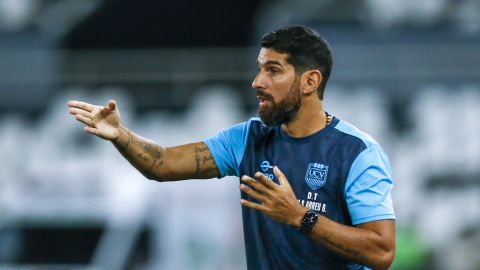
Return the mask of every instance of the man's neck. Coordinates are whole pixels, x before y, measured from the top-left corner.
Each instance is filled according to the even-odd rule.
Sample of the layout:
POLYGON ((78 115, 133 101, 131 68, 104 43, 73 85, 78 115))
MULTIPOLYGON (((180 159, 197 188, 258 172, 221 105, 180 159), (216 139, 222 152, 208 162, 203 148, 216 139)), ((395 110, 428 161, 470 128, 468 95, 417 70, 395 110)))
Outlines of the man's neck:
POLYGON ((313 134, 317 132, 326 127, 328 121, 327 116, 324 110, 323 101, 316 99, 315 100, 309 101, 305 100, 297 114, 294 120, 288 123, 282 125, 282 129, 290 136, 296 138, 300 138, 308 136, 313 134))

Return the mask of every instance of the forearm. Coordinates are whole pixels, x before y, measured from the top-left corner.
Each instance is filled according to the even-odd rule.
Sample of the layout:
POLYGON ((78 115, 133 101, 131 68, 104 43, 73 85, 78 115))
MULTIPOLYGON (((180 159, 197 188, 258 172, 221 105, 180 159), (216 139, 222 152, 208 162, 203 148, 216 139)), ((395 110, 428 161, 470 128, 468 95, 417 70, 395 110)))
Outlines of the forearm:
MULTIPOLYGON (((350 260, 370 267, 374 269, 387 269, 393 261, 395 250, 394 237, 387 237, 367 228, 353 227, 340 224, 320 215, 317 222, 309 236, 314 240, 322 244, 330 250, 350 260)), ((394 222, 392 221, 379 221, 382 222, 394 222)), ((391 234, 395 235, 394 230, 391 234)))
POLYGON ((219 172, 214 159, 208 147, 202 142, 191 143, 174 147, 162 147, 151 141, 137 135, 121 125, 119 129, 119 137, 112 142, 121 154, 140 172, 149 179, 159 181, 169 181, 191 179, 206 179, 220 176, 219 172))
POLYGON ((117 149, 122 155, 131 164, 148 179, 153 179, 161 181, 168 179, 168 174, 166 170, 165 157, 166 149, 149 140, 137 135, 122 125, 119 127, 119 136, 116 140, 112 140, 112 142, 117 149))

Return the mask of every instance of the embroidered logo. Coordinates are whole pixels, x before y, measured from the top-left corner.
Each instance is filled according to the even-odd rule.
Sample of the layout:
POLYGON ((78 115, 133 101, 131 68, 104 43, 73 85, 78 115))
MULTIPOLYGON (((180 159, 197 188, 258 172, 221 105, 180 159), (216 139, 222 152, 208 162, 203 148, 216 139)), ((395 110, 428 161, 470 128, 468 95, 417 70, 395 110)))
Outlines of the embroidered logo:
POLYGON ((316 190, 324 185, 325 185, 327 178, 328 170, 328 166, 320 163, 309 163, 308 166, 306 173, 305 180, 311 189, 316 190))

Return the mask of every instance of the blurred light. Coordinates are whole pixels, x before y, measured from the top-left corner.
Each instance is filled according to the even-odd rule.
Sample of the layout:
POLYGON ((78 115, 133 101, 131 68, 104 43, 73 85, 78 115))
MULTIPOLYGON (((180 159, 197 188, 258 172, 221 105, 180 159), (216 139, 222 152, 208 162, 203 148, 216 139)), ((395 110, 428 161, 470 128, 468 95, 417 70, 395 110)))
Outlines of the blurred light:
POLYGON ((41 30, 48 36, 52 38, 60 37, 69 31, 76 25, 97 9, 103 1, 99 0, 63 0, 50 5, 46 6, 42 12, 37 17, 35 21, 41 30))
POLYGON ((459 30, 460 30, 466 33, 476 33, 480 31, 480 2, 475 0, 469 1, 463 1, 461 5, 458 8, 455 14, 454 13, 454 18, 458 21, 459 25, 459 30))
POLYGON ((447 7, 449 2, 448 0, 406 0, 402 1, 388 0, 368 0, 366 3, 366 8, 370 14, 368 15, 370 22, 373 26, 381 28, 408 23, 411 23, 418 26, 426 26, 431 25, 439 21, 447 7))
POLYGON ((0 29, 8 31, 18 31, 24 29, 31 21, 31 19, 38 6, 38 1, 32 0, 2 0, 0 3, 0 29))

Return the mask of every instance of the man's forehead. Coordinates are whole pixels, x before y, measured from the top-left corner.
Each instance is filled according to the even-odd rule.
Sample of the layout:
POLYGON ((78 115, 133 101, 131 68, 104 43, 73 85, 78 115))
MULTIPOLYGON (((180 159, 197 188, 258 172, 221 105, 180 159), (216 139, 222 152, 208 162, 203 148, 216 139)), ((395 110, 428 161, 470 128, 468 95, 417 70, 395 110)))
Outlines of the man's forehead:
POLYGON ((271 48, 261 48, 259 54, 257 58, 257 64, 259 65, 263 65, 269 63, 273 64, 276 63, 281 64, 279 65, 285 66, 289 65, 286 60, 288 55, 287 53, 280 53, 271 48))

